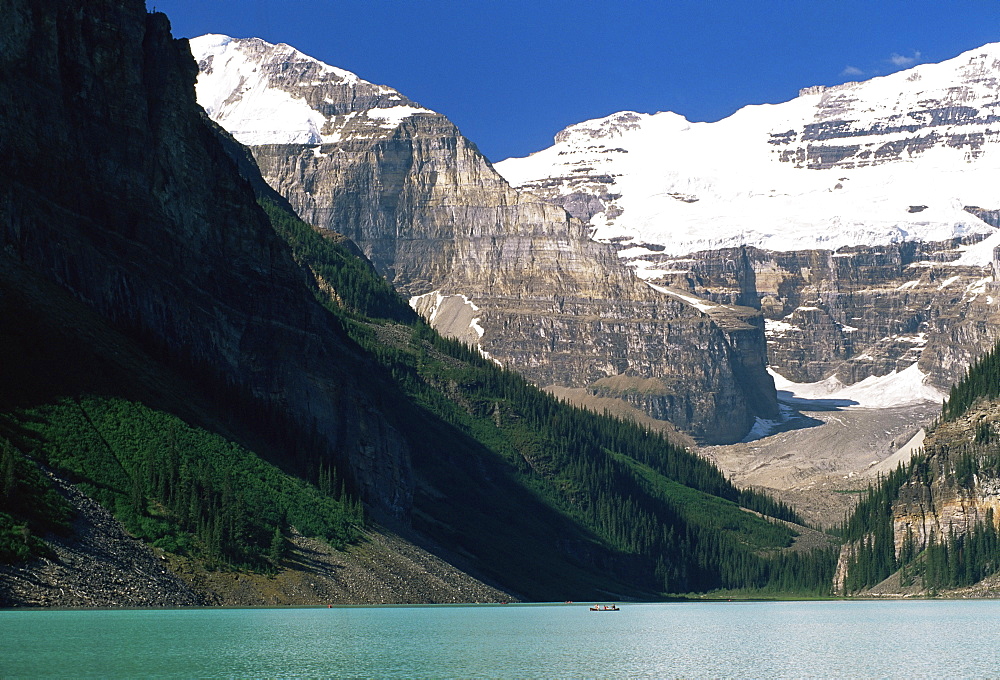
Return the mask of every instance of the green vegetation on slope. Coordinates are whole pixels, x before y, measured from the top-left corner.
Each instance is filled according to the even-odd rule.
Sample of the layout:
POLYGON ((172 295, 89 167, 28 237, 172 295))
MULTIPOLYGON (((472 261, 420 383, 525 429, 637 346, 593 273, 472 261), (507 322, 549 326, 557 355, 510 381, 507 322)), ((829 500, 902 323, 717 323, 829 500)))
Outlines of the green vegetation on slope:
POLYGON ((1000 342, 993 349, 978 360, 968 370, 964 378, 951 388, 948 399, 944 405, 942 411, 943 418, 947 420, 953 420, 964 414, 975 401, 982 398, 995 399, 1000 396, 1000 342))
POLYGON ((898 497, 900 487, 909 480, 913 467, 922 463, 919 455, 905 466, 901 465, 877 484, 869 487, 866 493, 844 525, 842 534, 845 541, 856 542, 857 546, 850 559, 844 588, 847 593, 856 592, 879 583, 900 568, 895 549, 892 504, 898 497))
POLYGON ((338 304, 335 312, 339 315, 345 313, 361 318, 389 320, 410 324, 417 322, 418 315, 403 302, 389 283, 377 275, 369 264, 334 238, 333 234, 321 235, 315 230, 271 201, 261 200, 260 204, 270 219, 273 226, 289 245, 296 259, 307 266, 321 282, 320 298, 325 301, 332 295, 338 304))
POLYGON ((900 585, 907 587, 916 583, 929 592, 971 585, 1000 570, 1000 543, 991 508, 986 516, 960 533, 950 526, 946 537, 939 538, 932 534, 926 546, 919 546, 911 529, 905 534, 897 556, 894 540, 892 506, 902 485, 908 483, 927 484, 927 457, 916 457, 910 467, 901 467, 876 487, 872 488, 846 524, 846 538, 856 544, 848 562, 844 588, 845 594, 855 593, 878 584, 898 570, 900 574, 900 585))
POLYGON ((49 532, 64 533, 68 531, 71 512, 69 505, 30 459, 7 439, 0 437, 0 563, 21 561, 33 555, 45 555, 48 551, 41 537, 49 532))
MULTIPOLYGON (((213 564, 255 569, 268 568, 282 557, 285 534, 291 525, 304 534, 323 538, 339 548, 355 538, 362 520, 360 504, 328 488, 326 493, 262 460, 259 456, 220 436, 186 424, 179 418, 134 402, 104 397, 83 397, 23 410, 7 417, 7 430, 17 430, 20 448, 31 450, 42 462, 68 475, 85 493, 113 512, 132 534, 169 552, 194 554, 213 564)), ((53 507, 48 497, 38 507, 53 507)))
MULTIPOLYGON (((373 299, 355 292, 384 284, 370 268, 353 269, 343 289, 323 299, 329 309, 340 316, 349 335, 375 356, 401 392, 395 396, 420 407, 412 417, 435 425, 452 443, 437 442, 438 448, 462 450, 463 456, 478 457, 481 473, 488 465, 546 505, 593 533, 593 545, 567 548, 585 562, 600 563, 610 577, 653 592, 684 592, 726 588, 767 588, 780 584, 789 589, 816 592, 827 588, 833 573, 830 554, 788 557, 776 553, 791 542, 792 530, 740 510, 739 506, 782 519, 798 521, 791 509, 763 494, 734 488, 712 464, 669 442, 659 434, 629 422, 576 409, 535 388, 514 372, 499 368, 465 345, 442 337, 413 315, 398 296, 373 299), (365 316, 402 322, 372 321, 365 316)), ((343 247, 273 205, 262 202, 276 228, 292 245, 296 258, 329 285, 332 272, 348 270, 340 263, 351 256, 343 247)), ((465 552, 483 528, 441 523, 440 499, 417 492, 415 523, 442 543, 465 552)), ((448 479, 457 461, 437 451, 423 451, 423 442, 413 441, 420 472, 437 493, 453 494, 457 485, 472 481, 448 479)), ((496 555, 508 576, 522 555, 512 556, 496 555)), ((413 410, 401 401, 394 409, 402 420, 413 410)), ((489 540, 508 546, 505 536, 494 534, 489 540)), ((514 537, 509 550, 525 550, 514 537)), ((404 432, 420 424, 400 423, 404 432)), ((487 496, 470 503, 490 503, 487 496)), ((490 549, 479 542, 477 551, 490 549)))
POLYGON ((946 538, 939 541, 934 535, 926 548, 923 561, 916 561, 912 535, 907 536, 903 546, 903 572, 902 576, 904 583, 912 583, 919 576, 923 587, 932 592, 948 588, 955 588, 974 584, 1000 570, 1000 543, 991 508, 985 518, 960 535, 950 529, 946 538))
MULTIPOLYGON (((936 481, 968 490, 977 477, 1000 478, 1000 440, 987 420, 981 420, 975 427, 971 442, 938 444, 933 450, 917 455, 905 466, 901 466, 868 492, 845 523, 843 538, 855 544, 845 579, 845 592, 852 593, 874 586, 899 569, 902 586, 917 583, 929 591, 971 585, 1000 570, 1000 546, 991 510, 986 519, 967 527, 960 533, 950 528, 946 537, 932 535, 926 546, 918 546, 912 531, 905 536, 897 556, 895 544, 892 509, 903 485, 912 484, 928 487, 936 481)), ((946 421, 959 420, 978 400, 996 400, 1000 395, 1000 343, 970 367, 963 379, 951 389, 949 398, 942 408, 942 418, 946 421)))

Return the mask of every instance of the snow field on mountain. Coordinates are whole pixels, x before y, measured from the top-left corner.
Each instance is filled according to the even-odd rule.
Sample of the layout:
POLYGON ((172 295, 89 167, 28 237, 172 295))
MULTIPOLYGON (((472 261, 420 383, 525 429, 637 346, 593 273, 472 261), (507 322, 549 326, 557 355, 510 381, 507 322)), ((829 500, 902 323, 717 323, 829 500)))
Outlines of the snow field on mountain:
POLYGON ((845 385, 834 376, 815 383, 795 383, 769 369, 782 402, 795 406, 807 405, 809 401, 839 402, 839 406, 846 408, 894 408, 928 402, 940 403, 947 395, 925 382, 926 378, 915 363, 901 371, 895 371, 883 376, 872 376, 852 385, 845 385))
MULTIPOLYGON (((805 138, 805 126, 840 121, 850 134, 826 141, 830 145, 871 144, 876 151, 921 135, 974 134, 989 133, 981 124, 947 125, 935 119, 959 115, 964 106, 989 114, 1000 114, 996 98, 1000 73, 1000 46, 989 45, 940 64, 928 64, 880 78, 805 95, 781 104, 749 106, 716 123, 690 123, 676 113, 641 114, 625 112, 571 126, 559 134, 555 145, 524 158, 506 159, 494 167, 516 187, 558 178, 562 194, 581 192, 621 194, 613 203, 622 214, 599 213, 591 220, 596 240, 660 244, 669 255, 747 244, 780 251, 891 243, 908 240, 937 241, 973 233, 993 234, 997 231, 963 209, 966 205, 1000 209, 1000 151, 987 143, 973 160, 969 146, 955 148, 942 142, 918 152, 905 149, 889 161, 863 167, 805 168, 779 158, 786 146, 774 141, 788 131, 805 138), (895 125, 899 130, 869 134, 895 125)), ((991 250, 985 247, 966 251, 963 264, 986 264, 991 250)), ((657 269, 642 261, 633 263, 647 277, 656 276, 657 269)), ((629 260, 642 255, 630 250, 629 260)))
POLYGON ((212 56, 211 73, 202 72, 199 76, 196 88, 198 100, 209 116, 232 134, 243 144, 252 145, 279 143, 309 144, 319 142, 324 117, 312 109, 304 99, 293 97, 290 93, 270 87, 269 79, 257 63, 248 58, 237 42, 227 36, 205 35, 190 40, 192 54, 200 61, 212 56))
POLYGON ((404 105, 350 112, 336 120, 311 107, 302 93, 302 88, 323 85, 329 80, 349 86, 368 85, 392 99, 403 100, 392 88, 373 85, 350 72, 318 61, 285 44, 272 45, 258 39, 237 40, 227 36, 210 34, 190 39, 192 55, 199 62, 212 58, 211 71, 200 73, 196 87, 197 99, 209 116, 232 134, 240 142, 249 146, 269 144, 327 144, 342 141, 342 129, 349 123, 367 123, 378 131, 395 129, 404 119, 417 113, 434 113, 426 109, 404 105), (273 82, 264 66, 284 62, 308 62, 319 67, 321 80, 307 82, 273 82), (264 46, 265 50, 249 49, 250 46, 264 46))

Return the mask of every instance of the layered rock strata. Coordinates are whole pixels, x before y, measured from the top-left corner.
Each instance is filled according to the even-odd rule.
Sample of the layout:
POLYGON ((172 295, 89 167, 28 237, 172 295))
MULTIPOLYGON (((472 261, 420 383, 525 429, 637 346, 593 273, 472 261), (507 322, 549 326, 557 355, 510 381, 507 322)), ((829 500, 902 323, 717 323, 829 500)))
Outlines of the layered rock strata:
POLYGON ((249 145, 264 177, 307 222, 342 233, 357 243, 376 267, 440 330, 479 347, 482 352, 543 386, 584 387, 601 396, 617 396, 710 442, 738 441, 758 417, 775 417, 777 408, 772 381, 766 372, 761 316, 755 308, 731 309, 722 314, 706 314, 688 299, 654 291, 619 262, 614 247, 589 240, 586 226, 562 209, 510 188, 474 146, 445 118, 386 91, 278 45, 262 52, 262 40, 238 41, 208 35, 191 43, 200 65, 199 98, 210 115, 249 145), (241 130, 233 121, 251 119, 261 92, 305 105, 300 114, 315 122, 317 136, 303 143, 298 131, 308 125, 289 122, 285 140, 241 130), (379 97, 332 95, 335 89, 373 90, 379 97), (270 77, 249 82, 249 63, 270 77), (351 99, 354 108, 345 112, 339 103, 351 99), (254 98, 244 91, 252 85, 254 98))
POLYGON ((871 376, 882 376, 918 364, 930 384, 944 391, 960 378, 969 364, 997 341, 1000 318, 1000 290, 991 267, 957 264, 960 256, 976 243, 976 239, 956 239, 941 243, 912 242, 882 246, 845 247, 835 251, 824 250, 773 252, 748 247, 696 253, 684 258, 660 257, 656 266, 668 271, 657 280, 701 297, 722 302, 742 300, 761 309, 766 318, 768 357, 773 369, 795 382, 814 382, 834 376, 843 383, 852 384, 871 376))
MULTIPOLYGON (((956 420, 938 423, 924 441, 924 461, 912 469, 892 507, 893 533, 896 555, 900 555, 906 542, 911 542, 917 554, 933 541, 939 544, 948 541, 951 535, 961 536, 972 530, 978 524, 992 519, 995 524, 1000 518, 1000 481, 992 464, 996 454, 996 437, 1000 427, 997 403, 981 401, 956 420)), ((841 556, 840 583, 843 579, 843 568, 851 549, 849 545, 841 556)))

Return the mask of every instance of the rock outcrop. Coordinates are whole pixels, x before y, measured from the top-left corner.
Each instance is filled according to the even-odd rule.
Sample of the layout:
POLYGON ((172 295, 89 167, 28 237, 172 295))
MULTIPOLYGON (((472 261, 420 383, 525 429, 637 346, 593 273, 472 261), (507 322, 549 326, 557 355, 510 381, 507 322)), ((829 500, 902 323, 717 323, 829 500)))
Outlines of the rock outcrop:
POLYGON ((987 513, 992 512, 994 518, 1000 518, 1000 481, 988 466, 979 467, 978 472, 962 472, 963 457, 972 456, 980 458, 994 456, 987 432, 996 433, 1000 420, 995 403, 982 402, 960 418, 940 423, 924 442, 925 461, 900 489, 899 496, 893 506, 893 532, 897 555, 909 534, 919 551, 932 539, 941 544, 951 533, 962 535, 987 518, 987 513))
POLYGON ((590 240, 585 224, 530 194, 514 191, 450 121, 381 86, 374 86, 280 45, 262 49, 262 41, 205 36, 191 42, 200 65, 199 98, 210 115, 250 148, 266 180, 311 224, 343 233, 359 245, 370 260, 439 330, 478 346, 484 354, 520 372, 538 385, 589 388, 595 395, 619 397, 710 442, 738 441, 758 417, 775 417, 777 409, 773 385, 767 373, 760 312, 753 308, 730 309, 722 316, 704 313, 687 298, 666 295, 649 287, 620 262, 613 247, 590 240), (259 133, 260 124, 246 122, 265 115, 256 102, 267 97, 295 102, 298 118, 289 116, 283 144, 277 132, 259 133), (303 141, 300 131, 308 126, 311 120, 319 135, 303 141), (378 96, 332 94, 337 90, 377 92, 378 96), (253 81, 234 74, 268 74, 253 81), (350 112, 342 108, 347 99, 354 103, 350 112))

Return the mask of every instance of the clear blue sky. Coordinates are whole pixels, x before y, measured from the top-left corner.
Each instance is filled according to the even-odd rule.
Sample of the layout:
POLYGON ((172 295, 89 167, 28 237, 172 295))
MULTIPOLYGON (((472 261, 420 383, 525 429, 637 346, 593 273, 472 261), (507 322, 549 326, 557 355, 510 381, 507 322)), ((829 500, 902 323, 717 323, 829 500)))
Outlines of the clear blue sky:
POLYGON ((554 134, 567 125, 622 110, 678 112, 693 121, 715 121, 746 105, 792 99, 801 87, 865 79, 919 63, 940 61, 986 43, 1000 41, 1000 0, 616 0, 156 0, 146 0, 148 9, 167 13, 176 37, 192 37, 210 32, 287 43, 325 62, 354 72, 364 79, 393 87, 412 99, 449 117, 493 161, 527 154, 550 145, 554 134))

